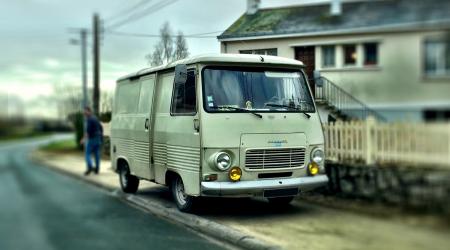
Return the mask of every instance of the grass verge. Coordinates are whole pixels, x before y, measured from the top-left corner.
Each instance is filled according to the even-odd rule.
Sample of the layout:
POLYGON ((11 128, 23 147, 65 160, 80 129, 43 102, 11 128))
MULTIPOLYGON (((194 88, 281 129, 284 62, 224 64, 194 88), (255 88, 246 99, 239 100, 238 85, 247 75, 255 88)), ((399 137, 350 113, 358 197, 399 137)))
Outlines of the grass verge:
POLYGON ((42 147, 40 149, 44 151, 58 153, 80 153, 80 152, 77 148, 77 146, 74 139, 69 139, 65 140, 53 142, 42 147))
POLYGON ((0 136, 0 142, 8 142, 16 140, 24 139, 28 139, 37 137, 41 137, 48 136, 54 134, 51 132, 28 132, 24 133, 16 133, 4 135, 0 136))

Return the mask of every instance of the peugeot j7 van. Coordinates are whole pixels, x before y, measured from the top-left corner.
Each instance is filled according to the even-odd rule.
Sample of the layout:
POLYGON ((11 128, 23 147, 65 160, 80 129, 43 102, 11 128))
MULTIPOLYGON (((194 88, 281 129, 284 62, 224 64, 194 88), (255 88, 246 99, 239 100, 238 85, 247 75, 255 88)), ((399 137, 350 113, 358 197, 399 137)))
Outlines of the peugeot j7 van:
POLYGON ((326 184, 328 180, 324 172, 324 141, 321 123, 301 62, 284 58, 269 56, 219 54, 200 56, 178 61, 164 66, 142 70, 119 79, 116 88, 111 127, 111 147, 112 167, 119 175, 120 183, 124 192, 133 193, 137 191, 140 180, 146 180, 169 186, 176 204, 181 211, 190 211, 200 196, 240 197, 261 196, 276 204, 288 204, 298 194, 326 184))

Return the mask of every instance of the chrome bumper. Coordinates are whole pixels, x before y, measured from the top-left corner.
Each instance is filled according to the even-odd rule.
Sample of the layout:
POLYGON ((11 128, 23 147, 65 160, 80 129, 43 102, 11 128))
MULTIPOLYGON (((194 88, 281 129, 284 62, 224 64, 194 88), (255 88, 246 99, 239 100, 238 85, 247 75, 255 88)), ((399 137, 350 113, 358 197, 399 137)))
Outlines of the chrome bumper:
POLYGON ((267 190, 298 188, 300 192, 308 191, 324 185, 328 182, 328 177, 325 175, 317 175, 319 176, 310 177, 288 178, 256 180, 252 181, 224 182, 201 182, 201 191, 203 195, 210 196, 250 196, 257 195, 267 190))

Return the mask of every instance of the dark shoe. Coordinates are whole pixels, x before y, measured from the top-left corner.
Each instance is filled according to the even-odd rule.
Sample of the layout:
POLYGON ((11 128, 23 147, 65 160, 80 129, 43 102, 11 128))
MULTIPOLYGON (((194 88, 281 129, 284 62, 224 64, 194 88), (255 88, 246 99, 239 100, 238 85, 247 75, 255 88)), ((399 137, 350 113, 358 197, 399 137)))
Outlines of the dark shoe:
POLYGON ((91 169, 89 169, 85 171, 84 175, 87 176, 91 173, 91 169))
POLYGON ((99 169, 94 169, 94 173, 97 175, 99 173, 99 169))

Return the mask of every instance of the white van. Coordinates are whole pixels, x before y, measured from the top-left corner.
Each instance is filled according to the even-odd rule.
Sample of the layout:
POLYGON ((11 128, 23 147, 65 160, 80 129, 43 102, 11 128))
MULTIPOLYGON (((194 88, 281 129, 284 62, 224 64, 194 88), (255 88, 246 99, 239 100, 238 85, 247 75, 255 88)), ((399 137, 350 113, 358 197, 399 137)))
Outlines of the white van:
POLYGON ((288 204, 297 194, 326 184, 328 179, 324 172, 324 139, 320 120, 303 70, 304 66, 300 61, 270 56, 219 54, 200 56, 175 62, 161 67, 145 69, 119 79, 116 88, 111 127, 111 147, 112 167, 119 174, 121 186, 124 192, 135 193, 141 179, 169 186, 179 210, 190 212, 199 196, 222 196, 231 197, 262 196, 276 204, 288 204))

